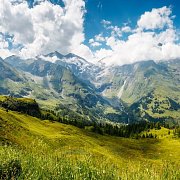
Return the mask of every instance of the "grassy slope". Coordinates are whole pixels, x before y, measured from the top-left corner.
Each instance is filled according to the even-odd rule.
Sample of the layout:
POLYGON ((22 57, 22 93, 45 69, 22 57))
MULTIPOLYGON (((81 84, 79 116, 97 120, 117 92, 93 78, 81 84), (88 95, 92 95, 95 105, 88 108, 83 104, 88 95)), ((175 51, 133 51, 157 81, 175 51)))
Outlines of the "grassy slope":
POLYGON ((133 63, 135 64, 125 65, 120 67, 116 67, 112 68, 110 72, 105 73, 105 78, 100 79, 100 83, 104 81, 104 84, 110 83, 112 88, 105 88, 104 95, 110 98, 119 95, 121 100, 129 105, 130 105, 137 101, 151 92, 155 90, 164 97, 168 97, 180 103, 180 78, 179 80, 180 75, 179 71, 180 67, 179 59, 178 61, 171 61, 171 63, 166 62, 162 63, 154 63, 153 61, 141 62, 133 63))
POLYGON ((180 162, 180 140, 172 137, 172 131, 170 136, 167 129, 162 129, 156 132, 158 135, 158 139, 139 139, 141 140, 130 139, 108 136, 103 136, 89 132, 85 130, 74 127, 70 125, 61 124, 56 122, 42 121, 38 119, 12 111, 6 112, 2 109, 0 109, 0 138, 1 142, 11 142, 9 146, 0 145, 0 162, 1 164, 13 159, 19 159, 22 164, 23 172, 20 177, 20 179, 47 179, 51 178, 56 179, 84 179, 85 177, 88 179, 118 179, 118 177, 125 179, 176 179, 180 178, 179 166, 180 162))
POLYGON ((160 118, 161 118, 167 121, 168 122, 180 123, 180 107, 179 109, 180 104, 175 101, 174 100, 175 99, 171 99, 167 96, 165 96, 162 90, 157 91, 157 90, 153 92, 150 95, 143 98, 139 101, 133 105, 135 109, 138 109, 139 107, 140 115, 141 117, 145 117, 146 113, 147 114, 153 118, 157 119, 160 118), (174 104, 170 101, 174 101, 174 103, 177 105, 172 105, 174 104))
POLYGON ((162 117, 167 117, 168 120, 168 117, 171 117, 177 120, 180 120, 180 110, 170 110, 170 105, 168 104, 170 104, 167 98, 167 97, 162 96, 159 92, 158 94, 155 94, 153 99, 151 103, 148 105, 148 109, 146 111, 148 114, 155 118, 162 117), (156 107, 155 106, 155 102, 159 102, 161 104, 158 106, 158 110, 163 110, 164 112, 162 114, 158 113, 154 113, 152 112, 152 108, 156 107))

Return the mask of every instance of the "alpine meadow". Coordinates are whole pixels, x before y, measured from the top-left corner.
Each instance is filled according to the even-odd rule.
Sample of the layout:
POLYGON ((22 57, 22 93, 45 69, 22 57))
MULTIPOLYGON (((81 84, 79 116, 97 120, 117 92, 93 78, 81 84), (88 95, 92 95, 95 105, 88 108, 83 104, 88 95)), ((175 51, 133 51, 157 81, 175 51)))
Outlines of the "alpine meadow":
POLYGON ((180 12, 178 0, 160 0, 156 1, 132 0, 33 0, 0 0, 0 180, 180 180, 180 12))

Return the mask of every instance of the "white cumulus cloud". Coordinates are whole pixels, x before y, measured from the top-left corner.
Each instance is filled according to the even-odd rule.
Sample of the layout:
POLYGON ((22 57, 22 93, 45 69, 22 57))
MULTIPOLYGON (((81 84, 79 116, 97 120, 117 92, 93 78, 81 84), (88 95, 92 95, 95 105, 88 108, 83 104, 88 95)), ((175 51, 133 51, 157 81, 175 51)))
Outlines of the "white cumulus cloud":
POLYGON ((161 29, 165 27, 166 26, 171 28, 173 26, 173 22, 172 20, 173 16, 171 16, 172 11, 170 10, 172 9, 165 6, 164 7, 156 9, 152 9, 152 11, 148 12, 146 12, 142 15, 141 16, 137 23, 139 28, 146 29, 153 29, 151 30, 157 29, 161 29))
POLYGON ((83 57, 88 60, 95 60, 97 61, 101 59, 107 64, 116 64, 120 65, 143 60, 166 60, 180 57, 180 46, 179 42, 180 38, 180 31, 173 24, 173 19, 176 17, 172 15, 172 9, 169 7, 155 8, 142 14, 137 21, 136 26, 133 28, 130 23, 123 24, 122 26, 113 25, 113 23, 105 20, 100 21, 104 28, 104 33, 97 34, 93 38, 89 40, 89 47, 84 44, 85 37, 84 30, 84 16, 86 12, 84 0, 63 0, 64 6, 56 5, 46 0, 38 0, 34 1, 36 5, 31 8, 29 8, 26 0, 0 0, 0 57, 5 57, 11 54, 15 54, 27 57, 32 57, 54 51, 58 51, 63 54, 71 52, 83 57), (8 35, 10 39, 4 38, 8 35), (11 42, 11 46, 9 49, 9 42, 11 42))
POLYGON ((76 53, 76 49, 81 49, 81 51, 79 55, 86 54, 88 48, 82 45, 84 39, 84 26, 83 28, 85 9, 85 2, 82 0, 63 0, 64 4, 64 7, 50 3, 49 1, 43 0, 37 1, 37 5, 32 8, 28 7, 27 1, 19 0, 14 0, 8 1, 0 0, 0 33, 11 35, 13 37, 12 41, 14 46, 21 45, 18 51, 19 55, 27 57, 32 57, 41 54, 45 54, 54 51, 58 51, 64 54, 75 51, 76 53))
POLYGON ((178 43, 180 39, 179 36, 179 30, 175 28, 173 24, 173 20, 174 16, 172 16, 172 11, 170 7, 164 7, 156 9, 152 9, 152 11, 146 12, 140 16, 139 20, 137 21, 137 25, 134 29, 129 26, 125 25, 124 27, 112 26, 111 22, 102 21, 106 31, 110 31, 110 36, 104 37, 105 41, 106 47, 100 47, 101 49, 94 52, 96 60, 103 59, 102 61, 108 65, 117 64, 119 65, 131 63, 144 60, 157 60, 155 61, 164 60, 168 60, 178 58, 180 58, 180 44, 178 43), (121 38, 121 34, 126 34, 126 39, 121 38), (118 34, 114 32, 118 32, 119 36, 118 34))

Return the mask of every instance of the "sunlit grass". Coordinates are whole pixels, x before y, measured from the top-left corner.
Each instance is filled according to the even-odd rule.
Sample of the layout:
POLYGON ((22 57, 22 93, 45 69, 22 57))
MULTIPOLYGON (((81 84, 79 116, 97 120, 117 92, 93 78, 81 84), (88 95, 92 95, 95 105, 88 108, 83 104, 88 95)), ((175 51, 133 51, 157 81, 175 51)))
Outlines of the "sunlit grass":
POLYGON ((103 157, 94 156, 93 154, 81 154, 81 152, 75 154, 74 150, 70 150, 65 153, 61 152, 62 151, 53 153, 52 151, 41 150, 41 154, 38 153, 38 149, 35 147, 31 147, 34 148, 31 152, 27 152, 23 150, 14 147, 8 146, 1 147, 0 148, 0 153, 1 165, 4 165, 13 160, 18 160, 21 164, 22 171, 18 179, 81 179, 105 179, 103 180, 112 179, 139 179, 137 180, 146 179, 160 180, 167 179, 179 179, 180 177, 179 167, 170 161, 163 161, 158 165, 152 163, 148 161, 140 162, 142 161, 137 161, 136 163, 132 160, 127 161, 120 167, 109 160, 103 157))
POLYGON ((2 142, 0 148, 0 172, 10 176, 8 173, 10 170, 9 166, 18 166, 20 164, 21 169, 18 179, 44 179, 75 179, 79 180, 83 179, 98 179, 111 180, 122 179, 149 180, 180 179, 180 140, 173 137, 172 130, 169 136, 167 129, 163 128, 160 130, 152 130, 148 133, 156 133, 159 137, 156 139, 137 139, 123 138, 96 134, 76 127, 55 122, 43 121, 36 118, 21 114, 16 112, 0 110, 0 137, 2 142), (13 164, 12 161, 17 163, 13 164))

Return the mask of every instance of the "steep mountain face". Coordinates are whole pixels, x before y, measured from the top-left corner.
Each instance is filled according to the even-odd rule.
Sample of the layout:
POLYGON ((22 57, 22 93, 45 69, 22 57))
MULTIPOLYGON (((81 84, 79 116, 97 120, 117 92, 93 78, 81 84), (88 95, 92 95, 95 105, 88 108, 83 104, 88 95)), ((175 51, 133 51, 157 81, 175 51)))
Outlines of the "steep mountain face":
POLYGON ((105 96, 109 98, 118 98, 122 100, 128 106, 130 106, 130 110, 135 112, 135 116, 142 117, 139 119, 147 119, 156 121, 158 119, 166 120, 171 118, 179 121, 180 113, 179 105, 180 103, 180 59, 163 62, 159 62, 157 63, 153 61, 139 62, 132 64, 121 66, 109 67, 104 69, 102 74, 99 74, 96 80, 99 84, 97 88, 100 93, 105 96), (171 103, 176 104, 176 109, 171 109, 171 103), (148 99, 150 93, 151 101, 148 99), (168 104, 166 108, 164 110, 165 104, 168 104), (158 111, 154 110, 155 106, 158 111), (157 108, 157 104, 159 104, 157 108))
MULTIPOLYGON (((109 102, 109 101, 98 94, 91 83, 86 82, 77 76, 68 68, 57 63, 53 63, 48 61, 45 61, 42 57, 34 59, 23 60, 17 57, 15 58, 18 59, 14 64, 12 59, 15 57, 11 57, 4 60, 6 62, 10 64, 15 68, 28 79, 27 83, 21 86, 20 89, 27 87, 26 97, 36 98, 39 103, 43 106, 56 108, 57 111, 63 108, 70 109, 84 117, 87 117, 87 120, 99 119, 110 120, 122 122, 127 122, 127 115, 119 108, 114 108, 109 102)), ((14 91, 14 88, 10 88, 10 91, 14 91)))
POLYGON ((73 72, 73 74, 84 81, 88 83, 93 81, 95 77, 93 76, 96 74, 100 71, 101 71, 101 67, 98 66, 94 64, 89 62, 82 58, 74 54, 70 53, 66 55, 63 55, 57 52, 53 52, 53 53, 48 54, 44 56, 40 56, 43 60, 47 60, 55 63, 56 64, 60 65, 64 67, 65 67, 73 72))
POLYGON ((11 81, 16 81, 16 82, 24 80, 21 78, 23 77, 20 77, 18 73, 15 69, 11 67, 0 58, 0 78, 1 80, 8 79, 13 80, 11 81))
MULTIPOLYGON (((138 63, 121 66, 119 67, 117 66, 104 69, 103 73, 98 76, 97 81, 99 84, 98 90, 104 95, 110 97, 117 97, 121 99, 126 103, 131 104, 138 100, 144 96, 145 96, 150 92, 154 90, 165 91, 166 94, 166 90, 172 90, 176 94, 180 90, 179 83, 179 76, 180 60, 175 60, 177 61, 173 61, 167 62, 155 63, 154 61, 138 62, 138 63)), ((172 95, 174 99, 176 95, 172 95)))
POLYGON ((16 74, 26 79, 26 83, 20 81, 17 83, 13 79, 8 87, 7 85, 9 91, 13 94, 30 97, 38 99, 39 103, 43 106, 49 106, 57 109, 61 107, 70 109, 89 119, 93 119, 93 117, 97 117, 100 119, 108 119, 119 122, 130 123, 130 122, 143 119, 156 121, 159 117, 162 120, 173 118, 175 121, 179 121, 180 113, 179 109, 180 99, 180 59, 163 62, 146 61, 120 66, 113 66, 107 67, 102 64, 93 64, 78 56, 73 54, 63 55, 57 52, 54 52, 49 54, 31 59, 24 60, 18 57, 14 56, 7 58, 1 62, 11 67, 16 74), (176 104, 176 109, 170 108, 176 104))
POLYGON ((11 94, 11 92, 10 93, 9 89, 12 84, 17 84, 14 87, 15 89, 18 83, 19 84, 20 84, 24 83, 26 79, 25 78, 23 75, 19 74, 17 70, 5 62, 0 58, 0 94, 6 94, 4 95, 10 94, 10 95, 14 95, 16 94, 11 94))

